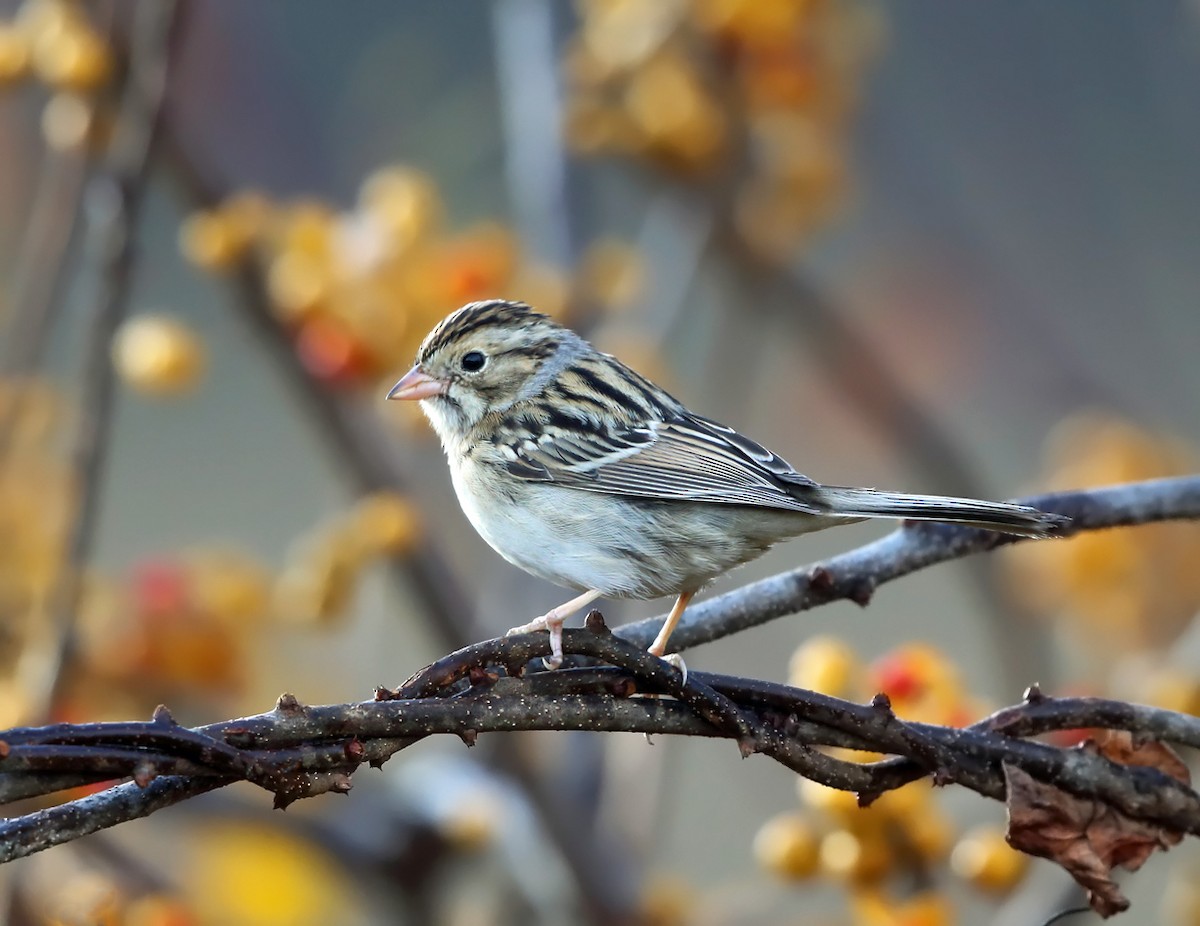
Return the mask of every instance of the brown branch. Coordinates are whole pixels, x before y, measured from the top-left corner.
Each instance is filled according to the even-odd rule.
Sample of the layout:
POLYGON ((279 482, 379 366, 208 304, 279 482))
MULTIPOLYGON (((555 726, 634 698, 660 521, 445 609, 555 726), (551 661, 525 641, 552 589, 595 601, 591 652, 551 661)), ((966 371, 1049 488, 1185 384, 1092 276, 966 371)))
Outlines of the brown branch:
POLYGON ((1071 794, 1100 801, 1130 817, 1200 835, 1200 795, 1154 769, 1119 765, 1084 750, 1057 747, 1013 737, 1080 726, 1124 729, 1182 745, 1200 744, 1200 718, 1098 699, 1037 699, 1009 708, 966 730, 899 721, 883 701, 862 705, 791 687, 695 672, 688 679, 638 647, 611 636, 593 618, 593 630, 570 630, 564 636, 565 651, 616 667, 518 675, 531 661, 549 652, 546 636, 535 634, 487 641, 446 656, 379 701, 309 708, 285 696, 272 712, 189 730, 178 727, 161 711, 151 722, 53 726, 6 731, 0 749, 0 801, 34 793, 18 785, 31 779, 56 788, 70 787, 122 769, 139 782, 0 823, 0 860, 9 860, 139 816, 239 779, 253 782, 275 793, 277 806, 328 791, 348 791, 352 773, 365 762, 376 765, 428 735, 453 733, 471 745, 480 733, 519 730, 618 730, 734 739, 745 756, 758 751, 827 786, 858 792, 864 801, 927 774, 940 783, 953 781, 990 798, 1004 798, 1004 766, 1016 767, 1071 794), (849 746, 901 756, 902 760, 862 765, 830 758, 812 748, 821 745, 849 746), (76 774, 38 775, 44 769, 73 765, 76 774), (641 693, 672 694, 674 700, 641 697, 641 693), (920 773, 910 775, 901 763, 914 764, 920 773))

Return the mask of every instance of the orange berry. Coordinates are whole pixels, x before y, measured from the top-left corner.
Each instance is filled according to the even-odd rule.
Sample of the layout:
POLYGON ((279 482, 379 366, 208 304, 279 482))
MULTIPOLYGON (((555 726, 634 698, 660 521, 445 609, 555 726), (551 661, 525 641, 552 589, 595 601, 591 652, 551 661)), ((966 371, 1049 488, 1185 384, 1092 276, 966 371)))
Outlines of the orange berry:
POLYGON ((169 560, 150 560, 137 565, 132 576, 132 591, 135 610, 138 614, 148 617, 156 617, 179 613, 188 609, 189 600, 188 575, 182 564, 169 560))
POLYGON ((374 357, 368 348, 346 325, 335 318, 323 316, 316 316, 304 322, 296 336, 296 350, 303 364, 315 377, 333 385, 347 385, 359 383, 373 373, 376 365, 374 357))

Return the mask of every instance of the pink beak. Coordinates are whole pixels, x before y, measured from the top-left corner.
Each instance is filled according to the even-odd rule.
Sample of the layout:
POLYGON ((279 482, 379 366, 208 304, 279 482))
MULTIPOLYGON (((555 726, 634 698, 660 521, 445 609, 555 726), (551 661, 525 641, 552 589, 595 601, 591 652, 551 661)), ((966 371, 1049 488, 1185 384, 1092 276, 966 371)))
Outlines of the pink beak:
POLYGON ((436 379, 423 372, 419 367, 415 366, 388 392, 386 398, 390 400, 420 400, 439 395, 445 394, 449 384, 441 380, 436 379))

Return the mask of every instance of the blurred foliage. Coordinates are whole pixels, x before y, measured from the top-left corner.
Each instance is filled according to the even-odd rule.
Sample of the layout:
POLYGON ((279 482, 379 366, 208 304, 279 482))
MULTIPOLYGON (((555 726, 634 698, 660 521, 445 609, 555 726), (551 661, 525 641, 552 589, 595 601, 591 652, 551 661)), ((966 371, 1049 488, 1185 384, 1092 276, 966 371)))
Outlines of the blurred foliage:
POLYGON ((878 42, 879 25, 873 9, 862 3, 833 0, 666 0, 653 4, 634 0, 585 0, 579 3, 581 26, 565 52, 564 69, 570 86, 567 139, 579 153, 617 155, 654 165, 687 181, 708 185, 718 180, 730 187, 736 228, 745 241, 766 257, 785 258, 841 209, 848 185, 846 148, 862 75, 878 42))
MULTIPOLYGON (((1169 647, 1200 610, 1200 523, 1170 522, 1087 534, 1059 543, 1015 547, 1006 553, 1012 594, 1036 613, 1061 616, 1074 645, 1087 650, 1094 658, 1116 659, 1133 652, 1169 647)), ((1196 472, 1200 454, 1176 437, 1158 434, 1108 413, 1088 412, 1064 421, 1050 437, 1040 485, 1048 489, 1082 488, 1196 472)))

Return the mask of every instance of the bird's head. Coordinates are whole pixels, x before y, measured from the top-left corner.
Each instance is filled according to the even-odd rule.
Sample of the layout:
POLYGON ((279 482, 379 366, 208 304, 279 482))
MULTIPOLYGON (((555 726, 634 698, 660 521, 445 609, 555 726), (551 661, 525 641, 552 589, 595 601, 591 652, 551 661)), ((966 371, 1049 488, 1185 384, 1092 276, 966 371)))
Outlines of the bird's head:
POLYGON ((578 336, 522 303, 498 300, 469 303, 443 319, 422 341, 414 367, 388 392, 388 399, 417 400, 444 444, 463 438, 488 414, 503 411, 517 403, 537 396, 568 361, 587 346, 578 336))

